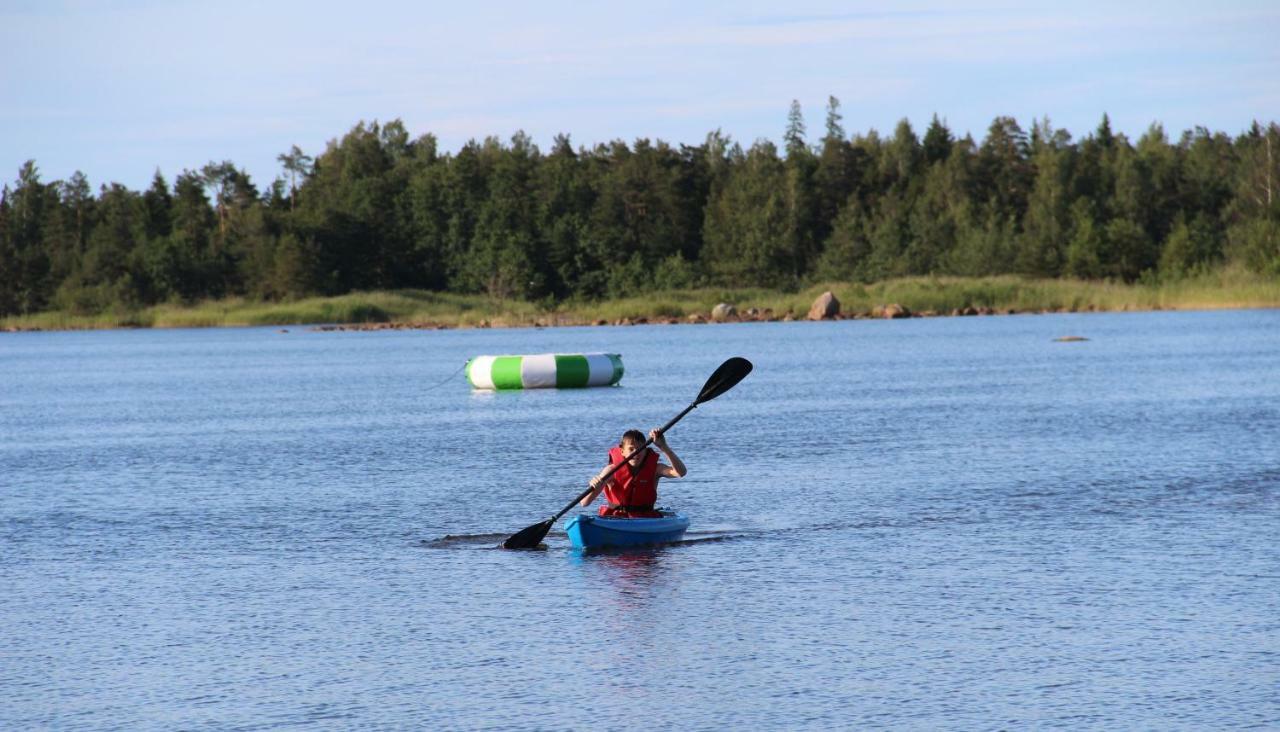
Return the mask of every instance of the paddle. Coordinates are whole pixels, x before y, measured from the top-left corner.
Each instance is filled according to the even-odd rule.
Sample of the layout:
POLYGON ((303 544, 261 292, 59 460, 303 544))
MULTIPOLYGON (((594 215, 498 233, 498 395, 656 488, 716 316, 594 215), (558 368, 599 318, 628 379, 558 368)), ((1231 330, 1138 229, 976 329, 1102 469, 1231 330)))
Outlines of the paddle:
MULTIPOLYGON (((658 434, 664 434, 688 413, 699 405, 716 398, 729 390, 749 374, 753 367, 749 361, 740 357, 734 357, 725 361, 709 378, 693 402, 658 430, 658 434)), ((523 529, 510 537, 504 542, 503 547, 507 549, 529 549, 536 548, 546 536, 553 524, 591 492, 592 488, 588 487, 551 518, 523 529)), ((615 465, 602 476, 602 483, 625 462, 615 465)), ((641 449, 647 448, 653 441, 650 437, 641 449)))

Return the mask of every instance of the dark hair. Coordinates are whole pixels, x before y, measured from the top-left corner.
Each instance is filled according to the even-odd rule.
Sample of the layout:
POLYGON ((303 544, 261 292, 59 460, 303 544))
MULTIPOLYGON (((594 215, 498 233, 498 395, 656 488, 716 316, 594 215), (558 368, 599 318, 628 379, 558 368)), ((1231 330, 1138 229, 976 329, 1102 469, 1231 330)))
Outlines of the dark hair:
POLYGON ((644 445, 646 441, 646 438, 642 432, 638 430, 632 429, 624 432, 620 441, 619 446, 624 443, 630 441, 637 445, 644 445))

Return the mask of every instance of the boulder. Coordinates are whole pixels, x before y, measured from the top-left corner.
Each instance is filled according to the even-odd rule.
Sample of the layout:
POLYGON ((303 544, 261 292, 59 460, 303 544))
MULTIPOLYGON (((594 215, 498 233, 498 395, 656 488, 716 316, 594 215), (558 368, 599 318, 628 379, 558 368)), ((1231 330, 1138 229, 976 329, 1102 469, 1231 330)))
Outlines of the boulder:
POLYGON ((872 317, 891 319, 907 318, 911 317, 911 312, 905 307, 896 303, 875 307, 872 312, 872 317))
POLYGON ((692 324, 703 324, 707 322, 706 318, 700 314, 694 313, 687 316, 687 321, 692 324))
POLYGON ((711 314, 711 320, 718 322, 724 322, 737 318, 737 310, 732 304, 720 303, 713 308, 711 314))
POLYGON ((835 318, 840 313, 840 304, 838 300, 831 291, 826 291, 819 296, 812 304, 807 316, 807 320, 822 320, 835 318))

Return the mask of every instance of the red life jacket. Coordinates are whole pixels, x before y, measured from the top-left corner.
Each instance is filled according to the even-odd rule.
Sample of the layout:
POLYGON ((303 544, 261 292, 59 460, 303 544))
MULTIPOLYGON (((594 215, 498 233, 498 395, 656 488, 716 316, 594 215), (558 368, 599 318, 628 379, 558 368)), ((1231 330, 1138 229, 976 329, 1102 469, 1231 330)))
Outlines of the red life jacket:
POLYGON ((655 510, 658 460, 658 455, 654 450, 646 448, 638 471, 633 473, 631 464, 625 460, 619 447, 612 447, 608 455, 611 464, 625 463, 615 471, 604 487, 604 494, 608 504, 600 507, 598 515, 620 517, 658 517, 662 514, 655 510))

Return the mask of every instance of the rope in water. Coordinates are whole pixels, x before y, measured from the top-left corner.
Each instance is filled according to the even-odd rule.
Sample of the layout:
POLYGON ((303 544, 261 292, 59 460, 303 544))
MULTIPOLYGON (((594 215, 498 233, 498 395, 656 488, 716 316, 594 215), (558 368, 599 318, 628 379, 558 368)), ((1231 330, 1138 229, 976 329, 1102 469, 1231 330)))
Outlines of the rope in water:
POLYGON ((467 362, 464 362, 460 367, 443 380, 431 386, 425 388, 423 391, 432 390, 444 385, 453 379, 457 374, 461 372, 466 368, 467 362))

